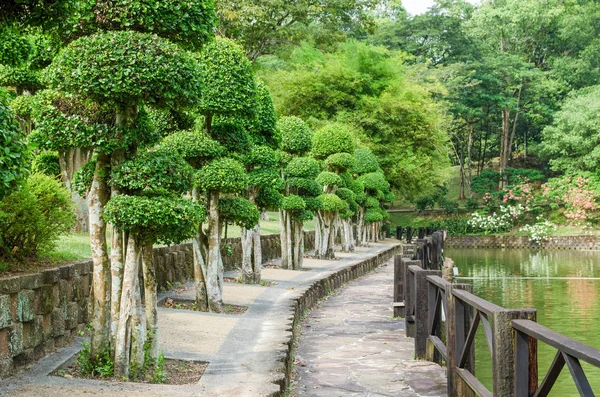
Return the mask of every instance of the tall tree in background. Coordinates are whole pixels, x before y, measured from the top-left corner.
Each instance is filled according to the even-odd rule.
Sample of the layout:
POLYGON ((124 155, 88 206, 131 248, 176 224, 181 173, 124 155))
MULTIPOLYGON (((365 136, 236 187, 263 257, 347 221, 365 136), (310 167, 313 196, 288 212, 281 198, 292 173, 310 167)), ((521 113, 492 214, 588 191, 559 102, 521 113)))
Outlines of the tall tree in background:
POLYGON ((289 1, 281 0, 250 0, 246 1, 216 0, 215 7, 220 23, 218 27, 218 34, 234 39, 242 44, 249 59, 253 62, 261 55, 272 54, 279 46, 297 44, 315 35, 315 42, 324 43, 333 43, 346 40, 348 32, 368 29, 372 21, 370 11, 379 2, 375 0, 327 0, 323 2, 316 2, 312 0, 289 1))

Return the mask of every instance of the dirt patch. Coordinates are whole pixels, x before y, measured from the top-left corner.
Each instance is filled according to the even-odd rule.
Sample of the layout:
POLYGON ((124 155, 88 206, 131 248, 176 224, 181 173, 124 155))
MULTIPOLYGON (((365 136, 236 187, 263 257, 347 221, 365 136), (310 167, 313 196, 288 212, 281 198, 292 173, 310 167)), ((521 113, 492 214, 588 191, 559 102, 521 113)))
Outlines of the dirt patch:
MULTIPOLYGON (((159 306, 166 308, 185 310, 189 310, 203 312, 208 312, 204 310, 200 310, 195 301, 191 300, 174 298, 167 298, 159 303, 159 306)), ((242 315, 248 308, 247 306, 243 306, 230 304, 224 304, 224 314, 242 315)))
MULTIPOLYGON (((172 359, 164 359, 164 368, 159 375, 153 368, 149 368, 145 373, 129 380, 131 382, 138 383, 157 384, 180 385, 196 384, 202 376, 209 363, 205 362, 192 361, 172 359)), ((87 376, 82 373, 79 364, 76 359, 69 364, 58 369, 52 373, 52 375, 67 378, 76 378, 91 379, 109 381, 124 381, 114 376, 87 376)))

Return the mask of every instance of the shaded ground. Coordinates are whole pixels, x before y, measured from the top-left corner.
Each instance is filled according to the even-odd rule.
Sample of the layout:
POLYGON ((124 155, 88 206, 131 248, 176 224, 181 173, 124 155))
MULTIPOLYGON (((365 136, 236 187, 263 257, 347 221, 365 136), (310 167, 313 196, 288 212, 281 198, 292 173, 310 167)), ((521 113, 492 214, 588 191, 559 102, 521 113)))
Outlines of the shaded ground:
POLYGON ((326 300, 309 314, 303 323, 296 354, 294 395, 299 396, 392 396, 409 397, 446 395, 446 379, 444 370, 436 364, 423 361, 414 361, 414 339, 405 337, 404 320, 392 319, 393 262, 389 261, 373 273, 351 283, 326 300))

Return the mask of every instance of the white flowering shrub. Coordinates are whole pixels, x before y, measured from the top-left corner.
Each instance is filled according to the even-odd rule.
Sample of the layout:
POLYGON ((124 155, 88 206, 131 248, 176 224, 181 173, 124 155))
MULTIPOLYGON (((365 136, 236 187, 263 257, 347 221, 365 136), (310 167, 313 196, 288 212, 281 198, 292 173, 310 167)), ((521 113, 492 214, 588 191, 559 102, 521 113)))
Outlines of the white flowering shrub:
POLYGON ((552 233, 557 230, 557 226, 548 220, 544 220, 541 216, 537 218, 537 223, 530 225, 526 225, 518 230, 522 232, 526 233, 532 241, 538 243, 542 241, 547 240, 552 233))
POLYGON ((486 235, 492 233, 500 233, 510 230, 513 226, 516 220, 523 215, 526 210, 527 209, 520 204, 515 205, 500 206, 499 211, 489 215, 485 215, 478 212, 473 213, 471 218, 468 222, 473 229, 473 233, 482 232, 486 235))

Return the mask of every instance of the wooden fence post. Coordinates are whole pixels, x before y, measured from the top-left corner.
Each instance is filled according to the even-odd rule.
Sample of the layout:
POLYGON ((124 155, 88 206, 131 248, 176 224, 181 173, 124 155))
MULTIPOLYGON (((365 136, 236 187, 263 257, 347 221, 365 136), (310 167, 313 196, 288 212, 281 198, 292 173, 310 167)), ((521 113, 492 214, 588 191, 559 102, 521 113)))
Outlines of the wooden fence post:
POLYGON ((402 259, 403 259, 402 255, 394 255, 394 282, 393 305, 393 317, 405 317, 404 294, 404 286, 405 282, 404 277, 404 272, 402 259))
POLYGON ((515 332, 512 327, 512 320, 521 319, 536 320, 536 309, 518 309, 516 310, 504 310, 492 312, 492 336, 494 351, 492 363, 493 373, 493 387, 494 395, 501 396, 514 396, 515 392, 515 332))
MULTIPOLYGON (((449 397, 467 396, 474 395, 474 393, 466 394, 470 389, 464 383, 457 373, 457 356, 464 345, 472 316, 472 310, 462 304, 457 308, 456 302, 458 301, 453 295, 452 290, 458 289, 473 293, 473 285, 469 284, 449 284, 446 291, 446 308, 447 312, 446 327, 446 341, 448 361, 447 364, 447 392, 449 397), (459 390, 464 392, 459 394, 459 390)), ((474 349, 471 353, 471 357, 474 358, 474 349)), ((471 372, 474 372, 474 368, 471 368, 471 372)), ((469 362, 473 363, 473 359, 469 362)))
POLYGON ((429 334, 428 324, 429 314, 429 307, 428 300, 429 294, 427 276, 437 276, 441 277, 441 271, 429 270, 425 270, 416 266, 411 266, 410 269, 415 275, 415 290, 413 296, 415 299, 415 357, 418 360, 422 360, 426 359, 427 342, 429 334))

